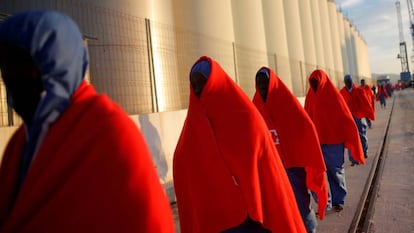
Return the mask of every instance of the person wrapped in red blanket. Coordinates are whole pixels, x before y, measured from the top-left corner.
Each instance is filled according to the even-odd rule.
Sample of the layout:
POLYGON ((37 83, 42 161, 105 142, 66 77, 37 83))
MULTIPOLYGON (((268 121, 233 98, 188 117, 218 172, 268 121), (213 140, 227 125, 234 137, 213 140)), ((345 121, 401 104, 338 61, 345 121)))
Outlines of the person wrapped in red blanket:
POLYGON ((136 125, 122 109, 105 95, 98 95, 92 86, 83 81, 88 63, 88 55, 80 32, 76 24, 68 17, 58 12, 35 10, 19 13, 5 20, 0 26, 0 65, 3 80, 10 94, 13 108, 22 117, 24 124, 18 128, 10 140, 5 151, 0 170, 0 233, 18 232, 23 233, 36 232, 49 233, 98 232, 102 233, 129 232, 174 232, 171 210, 164 191, 160 183, 144 139, 136 125))
POLYGON ((352 152, 353 159, 362 164, 365 164, 361 143, 359 137, 358 130, 351 113, 342 96, 330 80, 325 72, 319 68, 310 73, 309 80, 310 87, 307 93, 305 101, 305 110, 309 115, 315 126, 317 131, 327 171, 328 182, 330 189, 328 193, 328 210, 332 205, 337 212, 344 210, 343 209, 347 192, 345 180, 344 157, 344 149, 347 148, 352 152))
MULTIPOLYGON (((340 92, 346 103, 350 111, 357 126, 361 143, 363 149, 364 157, 367 158, 368 156, 368 141, 367 134, 368 120, 372 121, 375 120, 374 110, 373 110, 372 106, 363 89, 355 85, 350 74, 344 75, 344 87, 340 91, 340 92)), ((352 163, 351 166, 359 163, 353 159, 350 151, 348 151, 349 159, 352 163)))
POLYGON ((226 73, 217 62, 208 57, 201 57, 193 66, 190 73, 190 99, 187 116, 174 154, 173 167, 174 184, 181 229, 181 233, 244 232, 306 232, 296 204, 294 195, 287 176, 263 118, 246 95, 226 73))
POLYGON ((324 219, 324 214, 327 203, 328 193, 326 178, 326 169, 322 154, 318 137, 316 130, 311 120, 306 112, 297 99, 276 74, 269 67, 263 67, 256 73, 256 91, 253 98, 253 102, 263 117, 273 137, 275 145, 280 155, 295 194, 296 200, 304 222, 308 232, 316 232, 317 223, 315 215, 311 205, 311 197, 309 189, 315 192, 318 198, 318 214, 320 219, 324 219))
MULTIPOLYGON (((366 96, 369 101, 375 117, 375 103, 376 103, 375 99, 375 95, 371 87, 367 84, 366 85, 365 79, 361 79, 360 82, 360 88, 362 88, 363 89, 366 96)), ((367 119, 367 123, 369 128, 373 127, 372 126, 372 124, 371 120, 367 119)))

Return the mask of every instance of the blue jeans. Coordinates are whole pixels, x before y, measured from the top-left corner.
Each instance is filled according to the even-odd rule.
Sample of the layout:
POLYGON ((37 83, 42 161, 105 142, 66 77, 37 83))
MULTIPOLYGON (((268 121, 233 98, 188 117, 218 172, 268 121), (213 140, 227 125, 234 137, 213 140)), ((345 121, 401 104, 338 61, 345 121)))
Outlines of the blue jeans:
MULTIPOLYGON (((361 119, 354 117, 354 120, 357 126, 361 143, 363 150, 364 156, 366 159, 367 155, 368 147, 367 128, 367 119, 365 118, 361 118, 361 119)), ((352 151, 348 150, 348 154, 349 160, 353 163, 359 163, 353 159, 352 156, 351 152, 352 151)))
POLYGON ((380 95, 380 102, 381 106, 384 106, 385 108, 386 104, 385 95, 380 95))
POLYGON ((301 216, 306 228, 308 233, 316 233, 317 222, 315 213, 311 205, 310 198, 311 196, 306 184, 306 172, 304 168, 300 167, 293 167, 295 168, 290 168, 286 170, 289 179, 295 195, 296 200, 301 216))
POLYGON ((329 209, 333 206, 340 205, 344 205, 345 199, 347 192, 345 179, 344 158, 344 144, 336 144, 332 145, 324 144, 321 147, 324 158, 327 171, 327 176, 329 185, 328 200, 328 204, 327 208, 329 209))

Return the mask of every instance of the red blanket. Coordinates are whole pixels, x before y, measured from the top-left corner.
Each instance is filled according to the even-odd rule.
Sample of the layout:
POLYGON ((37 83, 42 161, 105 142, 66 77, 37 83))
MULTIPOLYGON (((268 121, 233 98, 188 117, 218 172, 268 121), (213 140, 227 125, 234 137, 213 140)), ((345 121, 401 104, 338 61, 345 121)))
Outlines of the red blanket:
POLYGON ((384 96, 384 98, 388 98, 389 96, 386 90, 385 86, 378 86, 377 92, 377 96, 376 100, 379 101, 380 101, 380 98, 383 94, 384 96))
POLYGON ((254 220, 263 223, 264 227, 274 232, 306 232, 297 207, 294 195, 285 171, 263 120, 260 114, 242 90, 234 83, 217 63, 208 57, 199 58, 210 61, 211 67, 211 72, 199 100, 190 87, 190 101, 188 112, 174 156, 174 181, 181 228, 181 233, 208 233, 219 232, 229 228, 237 226, 243 222, 248 215, 254 220))
POLYGON ((311 120, 306 112, 297 99, 274 72, 270 68, 262 67, 268 69, 270 74, 267 100, 265 104, 257 88, 253 100, 254 103, 265 120, 269 130, 276 130, 278 138, 278 142, 277 147, 285 168, 304 167, 307 173, 307 187, 316 193, 319 201, 318 209, 320 218, 323 219, 327 201, 327 187, 325 173, 326 169, 316 130, 311 120))
POLYGON ((375 96, 370 86, 368 85, 363 85, 365 86, 361 86, 359 87, 363 89, 365 94, 371 105, 372 109, 374 113, 375 116, 375 96))
POLYGON ((318 133, 320 144, 337 144, 344 143, 346 148, 350 150, 353 157, 356 161, 365 165, 365 161, 359 136, 357 127, 354 121, 350 111, 345 102, 342 96, 329 79, 327 75, 324 71, 317 69, 309 76, 309 83, 312 79, 316 79, 318 83, 317 91, 316 92, 310 87, 306 96, 305 103, 305 109, 312 120, 318 133))
POLYGON ((365 117, 372 121, 375 120, 374 112, 370 101, 367 97, 364 90, 362 88, 358 87, 354 84, 352 84, 352 90, 350 93, 345 86, 340 90, 340 92, 344 99, 351 112, 352 115, 360 119, 365 117))
POLYGON ((55 233, 92 232, 108 233, 119 232, 174 232, 172 217, 170 207, 153 166, 149 152, 141 134, 136 126, 122 110, 104 95, 97 95, 92 86, 83 83, 72 97, 71 104, 56 122, 50 128, 16 197, 17 189, 16 184, 25 136, 24 128, 20 127, 10 141, 6 149, 0 171, 0 233, 19 232, 51 232, 55 233))

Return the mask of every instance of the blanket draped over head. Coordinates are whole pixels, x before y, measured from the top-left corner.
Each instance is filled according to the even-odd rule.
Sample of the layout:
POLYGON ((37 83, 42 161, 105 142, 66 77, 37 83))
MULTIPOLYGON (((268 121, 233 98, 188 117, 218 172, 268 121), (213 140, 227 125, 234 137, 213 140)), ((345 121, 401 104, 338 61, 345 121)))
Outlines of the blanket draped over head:
POLYGON ((361 86, 359 87, 363 89, 366 96, 369 101, 375 116, 375 96, 370 86, 368 85, 363 85, 365 86, 361 86))
POLYGON ((326 169, 319 142, 316 130, 311 120, 306 112, 297 99, 275 73, 267 67, 263 67, 259 70, 266 69, 269 71, 269 84, 266 104, 256 87, 256 91, 253 98, 253 102, 256 106, 264 118, 269 130, 275 129, 277 131, 279 144, 277 146, 285 168, 304 167, 307 174, 307 187, 318 195, 318 209, 319 217, 323 219, 327 201, 327 186, 325 174, 326 169))
POLYGON ((220 232, 226 229, 240 225, 248 216, 255 221, 263 223, 264 227, 274 232, 306 232, 298 209, 292 189, 276 149, 273 144, 267 128, 260 114, 244 93, 214 60, 208 57, 201 57, 195 64, 206 59, 211 65, 211 71, 206 84, 199 99, 195 94, 194 90, 190 87, 190 101, 187 116, 174 155, 174 165, 173 169, 174 183, 180 220, 181 232, 186 233, 203 233, 220 232))
POLYGON ((358 87, 353 83, 352 86, 352 90, 350 93, 345 85, 341 90, 340 91, 340 92, 344 99, 351 112, 352 115, 360 119, 365 117, 372 121, 375 120, 375 117, 371 102, 370 101, 362 88, 358 87))
POLYGON ((53 124, 39 149, 17 196, 15 196, 17 176, 26 136, 24 128, 20 127, 11 139, 4 156, 0 171, 0 233, 13 232, 109 232, 174 232, 170 207, 153 166, 149 152, 142 136, 135 124, 122 110, 104 95, 97 95, 92 86, 83 83, 71 98, 71 103, 62 116, 53 124))
POLYGON ((358 130, 350 111, 342 96, 329 79, 327 75, 324 71, 318 69, 313 71, 309 78, 309 84, 313 78, 318 81, 317 90, 316 92, 310 87, 307 93, 305 101, 305 110, 309 115, 315 126, 318 133, 319 140, 321 144, 339 144, 344 143, 345 147, 351 150, 352 157, 358 162, 365 165, 365 161, 359 136, 358 130))
POLYGON ((31 125, 25 131, 25 125, 18 128, 7 145, 0 169, 0 233, 58 232, 62 233, 81 232, 99 232, 103 233, 126 232, 174 232, 172 217, 168 202, 153 166, 150 155, 144 140, 136 125, 121 108, 104 95, 98 95, 92 86, 83 81, 88 61, 82 37, 75 24, 67 17, 57 12, 43 11, 31 11, 17 14, 0 25, 0 41, 14 44, 29 52, 41 72, 43 86, 46 92, 39 105, 31 125))

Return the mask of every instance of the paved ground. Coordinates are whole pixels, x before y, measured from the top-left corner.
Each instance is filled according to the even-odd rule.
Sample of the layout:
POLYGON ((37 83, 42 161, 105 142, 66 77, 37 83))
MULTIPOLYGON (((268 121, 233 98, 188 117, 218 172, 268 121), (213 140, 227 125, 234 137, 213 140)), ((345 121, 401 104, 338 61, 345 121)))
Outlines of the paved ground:
POLYGON ((363 192, 364 188, 375 158, 379 152, 380 145, 384 137, 386 123, 390 115, 392 100, 389 99, 387 103, 388 106, 384 109, 380 108, 379 102, 376 103, 376 118, 373 123, 372 128, 368 130, 367 134, 368 138, 368 157, 366 161, 366 165, 360 165, 351 167, 348 158, 347 153, 345 153, 345 158, 346 164, 345 169, 346 183, 348 192, 345 201, 344 210, 338 213, 331 211, 328 212, 324 220, 318 222, 317 233, 347 233, 353 219, 363 192))
MULTIPOLYGON (((371 232, 403 232, 414 233, 414 215, 413 208, 414 198, 410 198, 414 190, 413 183, 408 182, 414 179, 414 90, 403 90, 396 94, 395 104, 390 129, 390 142, 385 151, 389 153, 386 159, 386 164, 382 179, 381 186, 374 216, 372 222, 371 232)), ((376 119, 373 123, 372 128, 368 130, 369 149, 367 163, 365 166, 360 165, 351 167, 346 155, 346 179, 348 192, 343 212, 337 213, 332 211, 328 213, 323 221, 318 221, 317 233, 343 233, 347 232, 352 221, 361 197, 375 157, 379 152, 379 148, 384 136, 385 128, 386 123, 390 115, 392 101, 389 98, 386 109, 381 109, 378 102, 376 108, 376 119)), ((179 233, 178 215, 175 204, 173 208, 176 225, 176 232, 179 233)))
POLYGON ((375 211, 371 223, 371 227, 369 232, 374 233, 393 232, 414 233, 414 200, 413 196, 414 188, 414 98, 414 90, 405 90, 397 94, 392 115, 389 132, 389 142, 386 146, 385 151, 386 155, 384 169, 380 181, 379 190, 375 204, 375 211))

